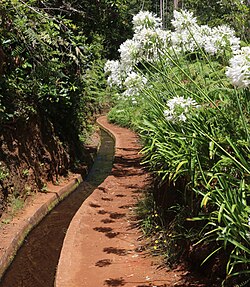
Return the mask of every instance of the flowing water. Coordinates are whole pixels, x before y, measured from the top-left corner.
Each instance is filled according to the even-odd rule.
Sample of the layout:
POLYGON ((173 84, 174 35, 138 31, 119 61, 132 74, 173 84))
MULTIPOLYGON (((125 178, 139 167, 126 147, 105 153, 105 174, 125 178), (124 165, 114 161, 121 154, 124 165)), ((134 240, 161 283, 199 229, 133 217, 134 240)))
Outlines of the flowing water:
POLYGON ((73 217, 83 202, 110 173, 112 166, 114 154, 114 141, 107 133, 101 130, 101 145, 93 166, 86 180, 70 195, 55 207, 29 234, 25 240, 23 245, 19 250, 14 260, 3 277, 0 282, 0 287, 53 287, 56 270, 64 238, 68 227, 73 217))

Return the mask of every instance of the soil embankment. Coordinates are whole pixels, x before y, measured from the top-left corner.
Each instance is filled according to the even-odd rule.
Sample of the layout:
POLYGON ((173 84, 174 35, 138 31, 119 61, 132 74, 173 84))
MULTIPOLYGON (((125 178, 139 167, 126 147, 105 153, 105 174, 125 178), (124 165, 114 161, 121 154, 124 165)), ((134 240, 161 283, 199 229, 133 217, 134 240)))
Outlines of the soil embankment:
MULTIPOLYGON (((109 174, 112 167, 114 151, 112 147, 115 144, 108 134, 101 130, 100 134, 101 138, 101 143, 94 163, 86 179, 68 196, 47 214, 45 218, 31 231, 25 239, 21 247, 18 251, 12 263, 0 281, 0 286, 3 287, 13 286, 18 287, 53 287, 56 270, 65 234, 72 218, 83 202, 91 193, 109 174)), ((57 199, 55 203, 70 191, 69 184, 59 190, 52 192, 54 199, 57 199)), ((49 204, 45 204, 44 212, 49 204)), ((34 223, 32 216, 30 221, 34 223)), ((21 235, 26 233, 22 231, 21 235)))
POLYGON ((70 168, 74 168, 74 161, 76 158, 76 154, 72 154, 69 147, 61 142, 54 129, 52 123, 45 119, 38 116, 34 116, 28 120, 14 122, 10 125, 5 125, 0 127, 0 240, 0 278, 12 260, 16 252, 21 245, 28 232, 60 201, 78 186, 92 161, 92 157, 96 152, 100 137, 96 134, 93 136, 91 145, 82 148, 83 160, 78 166, 77 170, 81 175, 70 172, 70 168))
MULTIPOLYGON (((36 115, 27 119, 14 122, 0 127, 0 218, 5 211, 9 208, 12 203, 21 205, 32 193, 39 191, 47 192, 47 183, 51 182, 55 184, 59 183, 62 176, 67 176, 69 171, 75 167, 76 158, 85 165, 81 167, 82 175, 86 174, 87 170, 87 166, 90 162, 87 152, 84 151, 84 147, 82 145, 82 155, 72 152, 73 148, 61 141, 52 124, 49 120, 41 116, 36 115)), ((79 144, 75 140, 75 145, 79 144)))

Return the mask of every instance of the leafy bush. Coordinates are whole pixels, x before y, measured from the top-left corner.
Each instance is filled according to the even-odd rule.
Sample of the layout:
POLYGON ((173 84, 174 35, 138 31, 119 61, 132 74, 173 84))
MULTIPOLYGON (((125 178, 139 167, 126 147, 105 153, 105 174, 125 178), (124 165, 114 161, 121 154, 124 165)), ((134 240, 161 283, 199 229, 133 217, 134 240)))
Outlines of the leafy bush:
POLYGON ((51 120, 61 140, 68 142, 74 146, 81 134, 85 133, 88 126, 87 122, 101 106, 102 92, 105 88, 103 78, 103 63, 101 59, 101 52, 103 48, 101 38, 93 35, 93 43, 88 43, 85 35, 72 21, 58 15, 51 15, 45 12, 46 10, 35 6, 35 1, 25 1, 7 0, 2 2, 1 8, 0 49, 1 64, 0 93, 0 124, 16 121, 20 119, 28 120, 33 114, 41 114, 51 120), (99 84, 96 88, 100 89, 100 93, 90 89, 94 82, 99 84))

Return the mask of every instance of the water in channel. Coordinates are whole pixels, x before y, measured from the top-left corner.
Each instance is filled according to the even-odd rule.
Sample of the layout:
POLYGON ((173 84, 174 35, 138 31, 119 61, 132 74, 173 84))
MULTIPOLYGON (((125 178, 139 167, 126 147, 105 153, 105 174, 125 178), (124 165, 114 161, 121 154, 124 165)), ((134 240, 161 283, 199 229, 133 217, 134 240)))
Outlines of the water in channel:
POLYGON ((56 270, 64 238, 68 227, 74 215, 84 201, 91 193, 109 174, 112 167, 114 152, 114 141, 105 131, 101 130, 101 145, 92 168, 86 180, 69 196, 60 203, 32 230, 19 250, 14 260, 3 277, 0 282, 0 287, 53 287, 56 270))

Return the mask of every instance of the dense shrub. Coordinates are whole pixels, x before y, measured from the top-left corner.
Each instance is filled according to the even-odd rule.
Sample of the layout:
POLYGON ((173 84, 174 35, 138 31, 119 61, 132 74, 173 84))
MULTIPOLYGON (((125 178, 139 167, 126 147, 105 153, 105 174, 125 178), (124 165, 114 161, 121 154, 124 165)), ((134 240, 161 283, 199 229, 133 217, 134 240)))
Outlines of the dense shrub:
POLYGON ((91 117, 100 104, 101 95, 85 89, 92 83, 88 81, 100 82, 103 66, 100 54, 102 47, 102 40, 96 36, 93 43, 87 44, 85 35, 72 21, 60 16, 52 16, 41 9, 32 6, 36 2, 3 1, 1 8, 1 67, 0 90, 1 110, 0 119, 1 123, 16 121, 20 118, 27 119, 33 114, 40 113, 44 114, 51 119, 56 128, 59 135, 70 138, 66 133, 75 133, 74 138, 83 133, 86 124, 87 118, 91 117), (92 72, 91 80, 89 76, 92 72))

